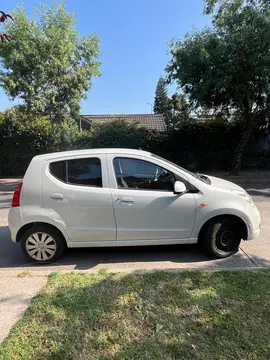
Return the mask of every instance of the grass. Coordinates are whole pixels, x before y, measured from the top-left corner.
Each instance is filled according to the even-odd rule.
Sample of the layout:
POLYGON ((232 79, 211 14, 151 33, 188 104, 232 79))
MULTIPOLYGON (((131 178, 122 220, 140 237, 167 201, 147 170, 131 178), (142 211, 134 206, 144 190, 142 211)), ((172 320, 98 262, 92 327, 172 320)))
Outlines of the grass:
POLYGON ((30 359, 123 360, 147 360, 232 359, 247 360, 270 359, 270 271, 247 272, 196 272, 172 273, 160 272, 140 274, 112 274, 102 271, 96 275, 74 273, 64 274, 55 273, 51 276, 47 285, 34 300, 22 320, 19 321, 7 339, 0 347, 0 360, 30 359))

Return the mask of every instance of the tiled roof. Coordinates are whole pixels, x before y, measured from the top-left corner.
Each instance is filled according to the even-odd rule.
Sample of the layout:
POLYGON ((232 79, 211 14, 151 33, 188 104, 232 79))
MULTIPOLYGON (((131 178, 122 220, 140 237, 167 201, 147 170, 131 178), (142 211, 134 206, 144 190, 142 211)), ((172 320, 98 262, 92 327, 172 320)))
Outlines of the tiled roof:
POLYGON ((82 115, 81 118, 82 120, 87 122, 91 124, 93 122, 112 122, 121 119, 135 121, 148 128, 160 132, 165 132, 166 130, 166 125, 164 119, 164 117, 160 114, 117 114, 119 115, 114 114, 112 115, 82 115))

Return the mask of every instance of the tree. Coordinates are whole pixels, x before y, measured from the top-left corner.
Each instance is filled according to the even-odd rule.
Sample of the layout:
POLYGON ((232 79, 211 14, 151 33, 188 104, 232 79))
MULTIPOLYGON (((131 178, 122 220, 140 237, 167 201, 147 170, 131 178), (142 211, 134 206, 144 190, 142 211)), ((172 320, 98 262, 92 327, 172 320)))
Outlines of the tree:
POLYGON ((252 6, 256 6, 266 8, 264 9, 269 8, 270 0, 204 0, 205 6, 204 5, 204 10, 205 14, 209 14, 214 12, 217 5, 218 7, 218 14, 222 14, 223 10, 227 8, 229 6, 233 6, 237 9, 241 7, 245 3, 252 6))
POLYGON ((183 123, 188 121, 190 117, 189 110, 189 106, 187 102, 186 97, 184 94, 180 94, 176 92, 168 99, 168 110, 165 115, 165 120, 167 124, 169 130, 178 130, 181 125, 183 123))
POLYGON ((62 123, 67 116, 76 117, 79 113, 81 99, 86 97, 86 93, 91 87, 92 77, 100 74, 98 69, 100 64, 97 60, 99 56, 99 40, 96 34, 79 38, 76 28, 75 15, 66 11, 64 4, 59 5, 55 4, 51 7, 42 4, 34 12, 34 17, 30 19, 27 18, 24 8, 18 7, 14 13, 17 22, 6 24, 5 29, 13 39, 8 47, 1 46, 1 61, 3 69, 0 73, 0 82, 5 91, 11 99, 20 98, 29 110, 34 111, 41 116, 49 116, 52 123, 62 123))
POLYGON ((160 77, 158 81, 155 93, 154 106, 154 113, 157 114, 166 114, 166 113, 168 110, 169 100, 167 90, 167 86, 165 81, 163 77, 160 77))
POLYGON ((238 117, 242 127, 242 135, 236 148, 232 168, 232 173, 239 172, 243 154, 252 132, 255 127, 265 122, 269 116, 270 110, 270 64, 269 60, 270 44, 270 34, 269 7, 244 2, 240 7, 233 4, 226 6, 218 16, 213 16, 213 27, 187 34, 184 40, 172 43, 170 48, 171 60, 167 67, 169 81, 176 81, 181 87, 194 107, 202 107, 208 109, 224 109, 238 117))

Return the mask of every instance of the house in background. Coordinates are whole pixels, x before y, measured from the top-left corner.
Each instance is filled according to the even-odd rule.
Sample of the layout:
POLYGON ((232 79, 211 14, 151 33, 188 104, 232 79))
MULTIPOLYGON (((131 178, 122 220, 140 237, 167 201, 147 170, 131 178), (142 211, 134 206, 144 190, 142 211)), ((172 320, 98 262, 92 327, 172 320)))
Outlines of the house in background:
POLYGON ((79 121, 79 125, 80 131, 85 131, 90 130, 91 126, 94 122, 102 122, 106 123, 111 122, 118 120, 134 121, 142 125, 151 130, 155 130, 162 135, 167 135, 167 129, 164 117, 160 114, 112 114, 110 115, 81 115, 79 121))

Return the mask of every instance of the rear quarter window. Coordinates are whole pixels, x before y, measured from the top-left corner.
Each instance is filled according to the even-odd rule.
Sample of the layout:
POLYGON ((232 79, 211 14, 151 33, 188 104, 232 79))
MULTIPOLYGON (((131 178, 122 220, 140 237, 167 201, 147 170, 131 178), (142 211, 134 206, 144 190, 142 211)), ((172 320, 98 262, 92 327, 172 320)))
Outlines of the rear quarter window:
POLYGON ((67 180, 66 173, 66 161, 60 161, 56 162, 50 163, 49 168, 51 174, 58 179, 64 182, 68 181, 67 180))

